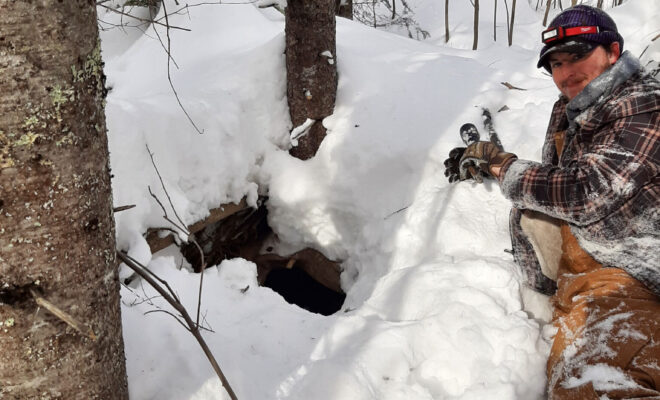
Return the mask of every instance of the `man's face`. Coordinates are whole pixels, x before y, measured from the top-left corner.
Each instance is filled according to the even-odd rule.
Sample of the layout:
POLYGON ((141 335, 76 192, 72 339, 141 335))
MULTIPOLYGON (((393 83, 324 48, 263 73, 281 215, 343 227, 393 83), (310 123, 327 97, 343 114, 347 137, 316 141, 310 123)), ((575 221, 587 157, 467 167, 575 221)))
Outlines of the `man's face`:
POLYGON ((598 46, 590 52, 584 55, 577 55, 572 53, 560 52, 549 55, 549 63, 552 74, 553 80, 561 93, 571 100, 581 92, 585 86, 611 66, 619 57, 619 43, 615 42, 610 45, 610 52, 607 52, 602 46, 598 46))

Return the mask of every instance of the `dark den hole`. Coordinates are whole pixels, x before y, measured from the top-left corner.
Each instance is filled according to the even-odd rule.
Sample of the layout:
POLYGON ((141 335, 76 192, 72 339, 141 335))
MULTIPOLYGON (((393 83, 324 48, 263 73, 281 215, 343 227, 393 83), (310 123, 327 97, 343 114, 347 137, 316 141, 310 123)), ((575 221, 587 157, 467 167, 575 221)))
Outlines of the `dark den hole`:
POLYGON ((330 315, 340 310, 345 298, 345 294, 336 292, 324 286, 313 279, 301 269, 295 267, 290 269, 274 269, 268 275, 263 285, 272 289, 282 295, 286 301, 312 312, 324 315, 330 315))

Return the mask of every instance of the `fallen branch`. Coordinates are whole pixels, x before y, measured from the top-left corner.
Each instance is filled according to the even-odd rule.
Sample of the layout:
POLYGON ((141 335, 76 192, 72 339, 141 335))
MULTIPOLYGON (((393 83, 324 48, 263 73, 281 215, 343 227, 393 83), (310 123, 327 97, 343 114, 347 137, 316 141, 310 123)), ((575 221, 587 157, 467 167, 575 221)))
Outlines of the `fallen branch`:
POLYGON ((502 82, 500 83, 506 87, 511 90, 516 90, 525 91, 528 90, 523 88, 517 87, 513 85, 508 82, 502 82))

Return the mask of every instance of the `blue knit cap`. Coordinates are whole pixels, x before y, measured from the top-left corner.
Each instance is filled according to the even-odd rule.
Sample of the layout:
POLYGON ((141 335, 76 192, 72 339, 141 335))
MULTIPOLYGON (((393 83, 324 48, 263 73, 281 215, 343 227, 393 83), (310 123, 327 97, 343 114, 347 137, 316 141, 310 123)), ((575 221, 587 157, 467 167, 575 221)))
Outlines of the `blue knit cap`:
POLYGON ((611 17, 606 13, 600 9, 585 5, 578 5, 567 9, 555 17, 548 26, 551 28, 566 28, 584 26, 598 26, 600 31, 597 33, 591 33, 568 37, 557 40, 545 45, 541 50, 537 67, 543 67, 550 72, 546 57, 555 52, 585 53, 599 45, 609 46, 612 42, 619 42, 620 48, 622 53, 624 40, 618 32, 617 26, 611 17))

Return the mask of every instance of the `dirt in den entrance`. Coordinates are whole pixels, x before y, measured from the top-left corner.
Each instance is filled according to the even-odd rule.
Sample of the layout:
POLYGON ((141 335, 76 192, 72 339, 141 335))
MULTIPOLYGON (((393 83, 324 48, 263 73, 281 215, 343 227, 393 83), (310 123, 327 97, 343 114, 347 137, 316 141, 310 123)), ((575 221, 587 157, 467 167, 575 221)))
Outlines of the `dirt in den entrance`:
MULTIPOLYGON (((260 285, 270 288, 282 295, 286 301, 312 312, 324 315, 330 315, 340 310, 346 296, 340 287, 339 278, 341 270, 339 262, 330 260, 317 250, 307 248, 288 255, 280 255, 272 253, 273 249, 265 244, 274 234, 267 222, 267 210, 264 204, 266 199, 260 199, 258 208, 247 207, 216 222, 210 223, 194 234, 196 241, 204 252, 204 257, 207 265, 217 265, 224 259, 240 257, 253 262, 257 265, 258 279, 260 285)), ((181 246, 181 252, 197 273, 201 270, 200 249, 193 242, 181 246)))

